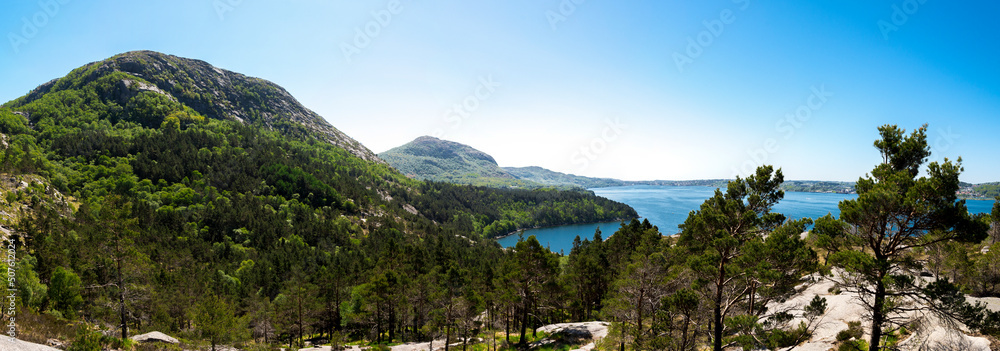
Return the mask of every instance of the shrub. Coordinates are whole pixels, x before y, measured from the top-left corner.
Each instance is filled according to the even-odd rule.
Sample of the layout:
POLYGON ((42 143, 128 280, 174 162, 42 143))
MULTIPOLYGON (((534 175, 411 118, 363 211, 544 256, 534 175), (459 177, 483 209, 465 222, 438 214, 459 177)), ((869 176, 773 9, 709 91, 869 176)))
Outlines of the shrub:
POLYGON ((77 336, 77 337, 68 348, 67 351, 99 351, 103 350, 104 340, 106 337, 97 332, 80 331, 77 336))
POLYGON ((837 342, 841 342, 846 341, 852 339, 859 339, 863 336, 863 332, 860 321, 852 321, 848 323, 848 329, 843 330, 838 333, 836 337, 837 342))
POLYGON ((868 343, 862 340, 852 340, 843 343, 838 347, 837 351, 864 351, 869 349, 868 343))

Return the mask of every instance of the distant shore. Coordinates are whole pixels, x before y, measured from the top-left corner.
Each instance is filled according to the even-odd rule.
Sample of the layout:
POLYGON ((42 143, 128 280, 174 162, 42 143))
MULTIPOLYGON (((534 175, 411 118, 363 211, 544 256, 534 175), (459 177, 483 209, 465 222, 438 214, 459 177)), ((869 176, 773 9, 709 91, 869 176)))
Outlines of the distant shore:
POLYGON ((500 240, 517 234, 524 231, 538 229, 553 228, 574 225, 584 225, 602 223, 620 222, 630 221, 633 219, 637 219, 642 217, 634 217, 636 218, 622 219, 618 219, 603 221, 593 221, 577 223, 571 223, 555 225, 541 226, 537 226, 529 228, 522 228, 501 236, 490 238, 493 240, 500 240))

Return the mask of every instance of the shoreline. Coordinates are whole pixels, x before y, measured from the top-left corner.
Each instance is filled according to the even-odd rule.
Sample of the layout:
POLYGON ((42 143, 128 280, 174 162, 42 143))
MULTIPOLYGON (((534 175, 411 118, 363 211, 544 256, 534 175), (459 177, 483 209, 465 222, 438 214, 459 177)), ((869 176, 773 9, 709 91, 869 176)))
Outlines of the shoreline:
POLYGON ((553 228, 574 225, 584 225, 602 223, 606 223, 631 221, 633 219, 637 219, 642 217, 636 217, 629 219, 618 219, 607 221, 598 221, 578 223, 573 223, 557 225, 542 226, 538 226, 529 228, 525 228, 519 229, 501 236, 491 238, 492 240, 497 241, 511 236, 527 230, 553 228))

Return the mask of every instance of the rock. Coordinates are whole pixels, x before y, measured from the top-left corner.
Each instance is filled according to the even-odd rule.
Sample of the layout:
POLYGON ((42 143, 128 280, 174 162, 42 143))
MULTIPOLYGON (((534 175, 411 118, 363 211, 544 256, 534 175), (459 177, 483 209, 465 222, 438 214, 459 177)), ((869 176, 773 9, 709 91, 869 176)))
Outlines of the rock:
MULTIPOLYGON (((549 333, 549 337, 532 344, 531 347, 539 347, 554 343, 558 340, 575 344, 591 340, 596 341, 602 339, 607 336, 609 323, 605 322, 597 321, 593 322, 554 324, 541 327, 536 330, 539 332, 549 333)), ((596 346, 593 342, 583 346, 576 350, 591 350, 596 346)))
POLYGON ((971 304, 981 303, 985 305, 987 309, 996 312, 1000 312, 1000 297, 985 297, 983 298, 967 297, 967 301, 971 304))
POLYGON ((46 341, 46 345, 56 348, 61 349, 65 349, 65 348, 64 344, 60 341, 55 339, 49 339, 46 341))
POLYGON ((7 351, 60 351, 59 349, 44 345, 13 339, 5 335, 0 337, 0 350, 7 351))
MULTIPOLYGON (((837 346, 836 336, 838 332, 847 328, 847 323, 851 321, 861 321, 863 330, 867 333, 861 338, 867 340, 871 322, 864 320, 865 310, 856 293, 846 292, 834 295, 836 284, 831 278, 818 275, 812 277, 812 283, 807 283, 800 287, 800 292, 781 303, 768 304, 769 311, 788 311, 796 317, 787 325, 795 326, 800 322, 807 322, 801 312, 814 296, 820 296, 827 299, 827 310, 811 327, 815 328, 811 338, 804 343, 784 350, 826 351, 837 346)), ((985 338, 966 335, 964 325, 948 323, 925 311, 923 312, 911 312, 900 316, 913 323, 910 327, 912 334, 896 345, 899 350, 959 350, 990 351, 990 341, 985 338)), ((834 269, 836 277, 844 273, 840 269, 834 269)), ((920 307, 920 303, 915 303, 913 307, 920 307)), ((974 303, 977 299, 969 298, 974 303)), ((987 304, 992 301, 981 301, 987 304)))
POLYGON ((405 204, 403 208, 408 212, 414 215, 418 215, 418 212, 416 208, 410 204, 405 204))
POLYGON ((148 333, 139 335, 132 336, 131 339, 138 342, 143 343, 159 342, 175 344, 179 344, 178 340, 174 338, 160 332, 156 331, 148 333))
POLYGON ((599 339, 603 338, 607 335, 609 323, 605 322, 598 322, 569 323, 555 324, 545 326, 538 328, 538 331, 547 333, 551 335, 561 334, 567 337, 577 339, 599 339))

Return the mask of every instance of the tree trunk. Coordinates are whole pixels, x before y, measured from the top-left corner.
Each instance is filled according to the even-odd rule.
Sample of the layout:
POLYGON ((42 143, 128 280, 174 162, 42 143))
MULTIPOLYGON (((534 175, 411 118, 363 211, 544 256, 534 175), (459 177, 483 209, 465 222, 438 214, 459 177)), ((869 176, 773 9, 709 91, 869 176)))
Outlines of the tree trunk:
POLYGON ((121 326, 121 337, 124 342, 128 337, 128 330, 125 300, 125 288, 121 265, 122 258, 120 256, 116 261, 118 290, 119 294, 119 310, 121 326))
POLYGON ((389 332, 388 330, 389 336, 389 341, 391 344, 395 338, 396 321, 396 317, 395 308, 390 308, 389 311, 389 332))
POLYGON ((622 322, 621 324, 620 339, 620 345, 619 350, 621 351, 625 351, 625 345, 627 332, 626 334, 626 322, 622 322))
POLYGON ((688 331, 690 319, 687 315, 685 315, 684 322, 682 327, 681 350, 687 350, 688 331))
POLYGON ((300 347, 303 346, 303 333, 302 302, 301 289, 298 291, 299 295, 297 301, 297 309, 298 313, 297 317, 298 325, 298 342, 300 347))
POLYGON ((527 333, 528 315, 528 310, 525 301, 525 306, 522 306, 522 312, 520 336, 519 345, 523 346, 527 346, 527 338, 526 331, 527 333))
POLYGON ((381 309, 380 305, 376 304, 376 311, 375 315, 376 329, 377 334, 376 339, 376 343, 381 343, 382 339, 382 316, 381 309))
MULTIPOLYGON (((494 351, 497 349, 496 344, 496 337, 495 330, 492 335, 492 339, 493 349, 494 351)), ((491 312, 490 317, 490 328, 491 328, 495 327, 494 322, 495 324, 495 318, 493 314, 491 312)), ((495 313, 495 309, 494 307, 494 311, 495 313)))
POLYGON ((885 320, 884 310, 886 291, 884 284, 880 278, 876 283, 876 290, 874 298, 874 307, 873 311, 871 336, 869 344, 869 351, 880 351, 879 344, 882 334, 882 325, 885 320))
POLYGON ((643 304, 642 302, 645 296, 645 291, 641 291, 639 295, 638 303, 637 308, 637 317, 636 322, 637 328, 635 332, 636 334, 635 347, 639 348, 641 344, 642 338, 643 329, 642 325, 643 311, 643 304))
POLYGON ((723 351, 722 345, 723 327, 722 304, 723 284, 725 280, 725 264, 720 262, 718 275, 718 279, 716 283, 716 289, 717 289, 715 297, 713 313, 713 351, 723 351))
POLYGON ((509 340, 510 332, 510 323, 512 311, 511 312, 512 307, 508 306, 508 307, 504 309, 504 314, 505 336, 506 342, 509 346, 510 344, 510 338, 509 340))
POLYGON ((446 342, 445 351, 449 351, 450 347, 451 326, 449 322, 446 326, 446 337, 445 344, 446 342))

